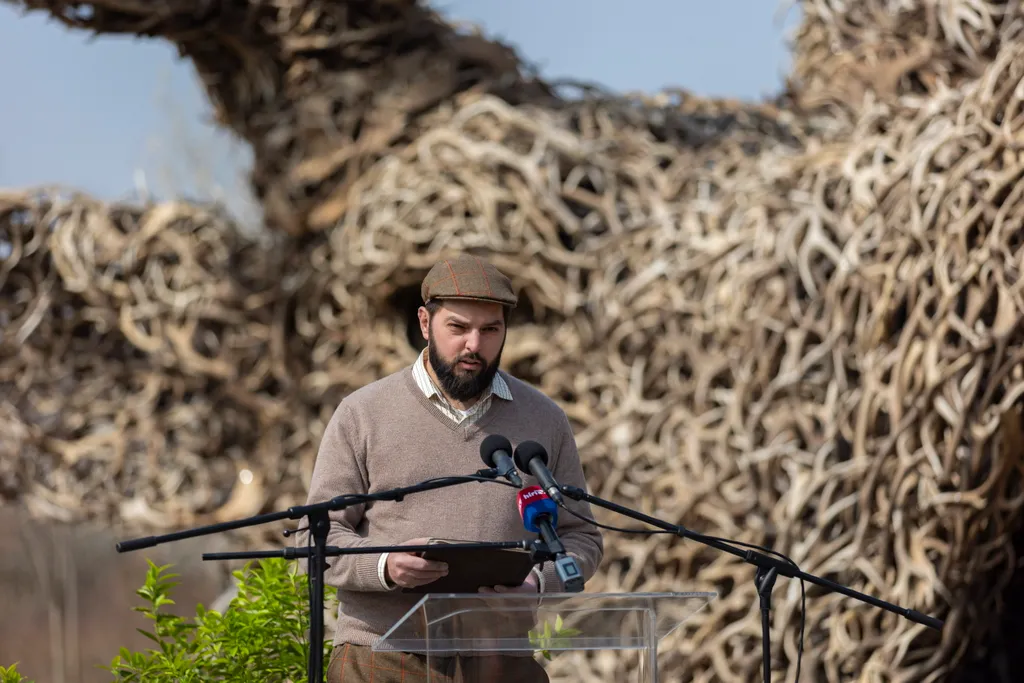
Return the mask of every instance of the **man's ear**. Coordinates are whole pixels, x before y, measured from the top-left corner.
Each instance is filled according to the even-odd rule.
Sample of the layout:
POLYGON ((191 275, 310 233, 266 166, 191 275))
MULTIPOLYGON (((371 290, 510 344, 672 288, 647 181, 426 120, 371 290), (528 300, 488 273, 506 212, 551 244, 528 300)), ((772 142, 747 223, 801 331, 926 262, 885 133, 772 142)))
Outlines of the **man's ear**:
POLYGON ((421 306, 417 311, 418 319, 420 325, 421 333, 425 341, 429 339, 429 331, 430 317, 429 313, 425 307, 421 306))

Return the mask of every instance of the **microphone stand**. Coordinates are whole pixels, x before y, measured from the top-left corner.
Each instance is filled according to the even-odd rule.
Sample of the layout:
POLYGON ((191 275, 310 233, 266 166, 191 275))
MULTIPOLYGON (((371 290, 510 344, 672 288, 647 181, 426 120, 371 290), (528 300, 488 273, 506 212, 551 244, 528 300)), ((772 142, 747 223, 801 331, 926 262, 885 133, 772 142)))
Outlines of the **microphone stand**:
MULTIPOLYGON (((375 501, 401 501, 408 494, 451 486, 472 481, 496 481, 500 474, 496 468, 486 468, 469 475, 435 478, 414 485, 392 489, 371 494, 344 494, 323 502, 291 507, 281 512, 268 513, 161 535, 145 537, 118 542, 115 547, 118 552, 129 552, 169 542, 289 519, 308 517, 313 544, 311 549, 288 549, 281 551, 257 551, 249 553, 204 553, 204 559, 229 559, 271 557, 305 557, 310 559, 307 577, 310 585, 310 651, 307 674, 308 683, 323 683, 324 602, 324 574, 327 567, 326 556, 383 551, 379 549, 332 547, 330 554, 326 545, 330 524, 329 513, 355 505, 375 501)), ((501 545, 488 545, 468 544, 474 547, 529 547, 526 541, 501 545)), ((408 552, 415 549, 424 550, 425 546, 400 546, 389 550, 408 552)))
POLYGON ((559 486, 564 496, 598 506, 672 533, 683 538, 690 539, 733 555, 756 567, 754 581, 760 601, 762 629, 763 677, 764 683, 771 683, 770 642, 770 623, 771 593, 778 576, 801 579, 893 613, 936 630, 942 630, 943 621, 915 610, 898 606, 831 581, 802 571, 787 562, 753 550, 742 550, 712 537, 693 532, 679 525, 675 525, 592 495, 577 486, 559 486))

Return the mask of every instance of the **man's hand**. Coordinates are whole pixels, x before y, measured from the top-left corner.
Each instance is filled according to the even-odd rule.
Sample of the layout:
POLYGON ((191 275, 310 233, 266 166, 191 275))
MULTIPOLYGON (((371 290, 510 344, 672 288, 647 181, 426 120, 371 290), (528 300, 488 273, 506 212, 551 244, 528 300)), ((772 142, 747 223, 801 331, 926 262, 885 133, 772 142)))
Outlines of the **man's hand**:
MULTIPOLYGON (((410 588, 430 583, 444 576, 449 572, 445 562, 430 561, 421 557, 415 552, 409 553, 391 552, 388 556, 385 566, 386 577, 388 581, 404 588, 410 588)), ((409 540, 399 545, 423 545, 428 544, 429 538, 418 538, 409 540)))
POLYGON ((484 593, 539 593, 536 574, 532 570, 528 576, 521 585, 514 587, 506 586, 480 587, 477 592, 484 593))

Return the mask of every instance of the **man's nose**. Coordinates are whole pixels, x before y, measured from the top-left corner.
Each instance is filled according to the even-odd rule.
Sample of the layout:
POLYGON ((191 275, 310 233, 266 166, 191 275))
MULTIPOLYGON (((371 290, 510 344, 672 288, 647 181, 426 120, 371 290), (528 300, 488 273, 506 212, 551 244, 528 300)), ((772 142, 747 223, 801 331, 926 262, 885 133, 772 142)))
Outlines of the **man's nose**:
POLYGON ((465 336, 465 348, 467 352, 474 353, 479 352, 481 338, 479 331, 473 330, 465 336))

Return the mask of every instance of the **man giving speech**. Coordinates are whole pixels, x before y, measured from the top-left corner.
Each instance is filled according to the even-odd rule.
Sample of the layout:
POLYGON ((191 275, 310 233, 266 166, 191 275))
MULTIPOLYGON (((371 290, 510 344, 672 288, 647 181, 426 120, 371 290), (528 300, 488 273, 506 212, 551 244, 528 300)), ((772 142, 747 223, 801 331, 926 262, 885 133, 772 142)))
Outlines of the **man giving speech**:
MULTIPOLYGON (((412 485, 430 478, 469 474, 481 468, 480 443, 491 433, 507 437, 514 447, 525 440, 539 442, 549 454, 548 467, 558 483, 586 488, 570 420, 556 403, 533 387, 499 369, 509 314, 518 301, 509 279, 486 260, 466 255, 438 262, 423 279, 418 319, 427 347, 412 365, 359 389, 342 399, 328 424, 318 452, 307 503, 321 502, 342 494, 375 492, 412 485)), ((400 589, 425 585, 445 575, 447 567, 410 552, 329 557, 324 583, 339 588, 339 614, 326 679, 330 683, 426 681, 427 659, 421 654, 371 650, 371 646, 422 597, 400 589)), ((483 541, 533 540, 538 536, 525 529, 516 504, 517 488, 487 483, 470 483, 411 494, 399 502, 380 502, 333 512, 328 545, 343 547, 424 544, 431 538, 483 541)), ((457 656, 432 660, 431 680, 501 683, 535 683, 549 680, 542 667, 529 656, 457 656)), ((556 532, 587 580, 593 575, 604 554, 599 529, 570 514, 559 515, 556 532)), ((560 592, 563 587, 551 561, 535 569, 521 586, 481 588, 485 591, 560 592)), ((586 518, 592 515, 588 505, 566 499, 566 504, 586 518)), ((528 472, 521 473, 527 487, 535 483, 528 472)))

